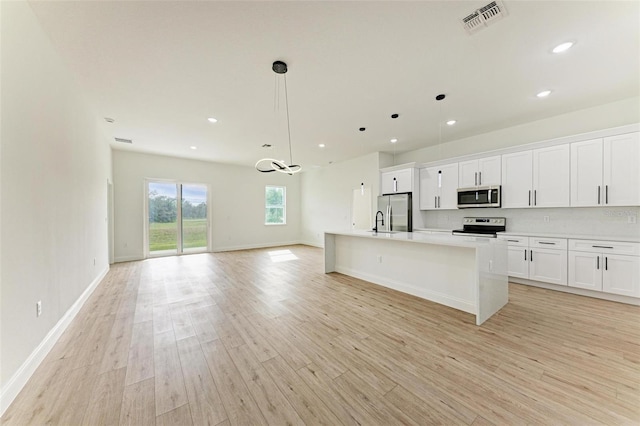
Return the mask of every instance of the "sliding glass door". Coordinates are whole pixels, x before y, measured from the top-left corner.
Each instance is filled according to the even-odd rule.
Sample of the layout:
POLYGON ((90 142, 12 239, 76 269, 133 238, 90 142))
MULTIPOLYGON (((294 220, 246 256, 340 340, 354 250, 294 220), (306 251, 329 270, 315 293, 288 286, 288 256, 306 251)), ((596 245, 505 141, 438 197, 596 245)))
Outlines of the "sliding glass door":
POLYGON ((146 224, 146 247, 148 256, 158 256, 207 251, 209 244, 208 207, 207 186, 203 184, 185 184, 172 182, 154 181, 146 181, 146 201, 148 216, 148 220, 146 224))
POLYGON ((182 195, 182 200, 181 204, 182 208, 182 246, 183 252, 206 251, 208 244, 207 197, 207 189, 205 185, 183 184, 181 193, 182 195))

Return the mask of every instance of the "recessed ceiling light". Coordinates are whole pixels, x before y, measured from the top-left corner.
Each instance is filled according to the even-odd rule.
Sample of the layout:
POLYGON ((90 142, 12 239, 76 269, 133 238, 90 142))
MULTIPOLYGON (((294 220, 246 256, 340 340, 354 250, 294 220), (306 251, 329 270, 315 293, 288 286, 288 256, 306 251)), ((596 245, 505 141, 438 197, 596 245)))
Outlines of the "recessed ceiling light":
POLYGON ((456 120, 450 120, 445 123, 450 126, 451 126, 455 124, 456 122, 456 120))
POLYGON ((551 91, 549 90, 545 90, 540 92, 536 95, 537 97, 542 98, 549 96, 551 93, 551 91))
POLYGON ((321 143, 317 146, 320 148, 325 148, 326 145, 322 143, 321 143))
POLYGON ((190 146, 190 149, 195 150, 197 149, 197 146, 190 146))
POLYGON ((390 139, 390 142, 393 143, 397 143, 398 141, 398 139, 397 138, 394 138, 390 139))
POLYGON ((215 119, 217 118, 209 117, 207 120, 212 123, 215 123, 219 120, 215 119))
POLYGON ((564 42, 566 43, 562 43, 553 48, 552 52, 555 53, 560 53, 565 51, 572 47, 574 43, 572 42, 564 42))

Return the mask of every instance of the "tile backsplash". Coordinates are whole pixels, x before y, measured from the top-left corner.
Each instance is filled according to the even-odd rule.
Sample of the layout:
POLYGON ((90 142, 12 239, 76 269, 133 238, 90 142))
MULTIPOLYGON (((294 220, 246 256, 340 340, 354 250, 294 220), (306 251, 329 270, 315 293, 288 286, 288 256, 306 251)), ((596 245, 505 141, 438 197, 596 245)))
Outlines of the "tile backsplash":
POLYGON ((556 208, 516 209, 488 208, 472 209, 429 211, 421 211, 422 218, 426 228, 458 229, 462 227, 462 217, 507 217, 507 232, 524 232, 531 233, 589 235, 605 237, 640 237, 640 207, 629 207, 556 208))

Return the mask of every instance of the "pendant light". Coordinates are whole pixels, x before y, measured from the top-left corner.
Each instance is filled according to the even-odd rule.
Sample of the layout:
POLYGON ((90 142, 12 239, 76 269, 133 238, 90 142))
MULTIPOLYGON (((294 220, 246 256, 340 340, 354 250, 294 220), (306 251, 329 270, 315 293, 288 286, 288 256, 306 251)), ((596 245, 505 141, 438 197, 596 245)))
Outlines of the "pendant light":
POLYGON ((270 158, 264 158, 257 161, 255 167, 259 172, 266 173, 275 172, 275 171, 292 175, 301 171, 301 166, 293 163, 292 159, 291 138, 287 89, 286 74, 288 70, 286 62, 276 61, 272 65, 272 70, 277 74, 282 75, 284 79, 285 99, 289 150, 290 160, 288 165, 283 161, 270 158))
MULTIPOLYGON (((445 99, 446 96, 443 94, 438 94, 435 99, 439 104, 438 130, 438 143, 439 159, 442 159, 442 107, 440 102, 445 99)), ((438 170, 438 188, 442 188, 442 170, 438 170)))

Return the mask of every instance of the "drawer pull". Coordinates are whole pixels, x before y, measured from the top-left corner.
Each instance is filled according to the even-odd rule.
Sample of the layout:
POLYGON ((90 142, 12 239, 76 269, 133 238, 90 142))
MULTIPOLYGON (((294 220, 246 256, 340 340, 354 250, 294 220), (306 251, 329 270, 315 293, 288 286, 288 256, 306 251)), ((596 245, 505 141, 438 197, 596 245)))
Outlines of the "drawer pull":
POLYGON ((615 247, 609 246, 604 246, 596 245, 592 245, 593 248, 599 248, 612 249, 615 247))
POLYGON ((506 241, 510 242, 521 242, 518 240, 514 240, 509 239, 509 240, 506 241))
POLYGON ((539 244, 553 245, 557 244, 554 242, 546 242, 540 241, 539 244))

